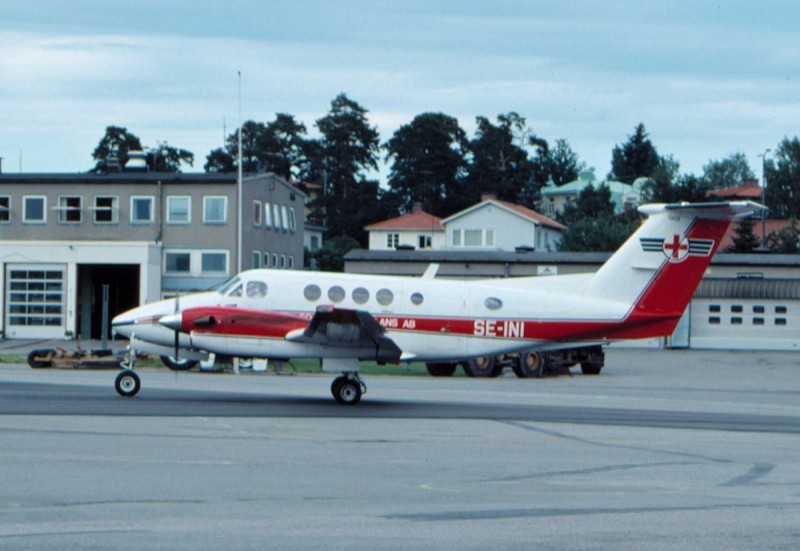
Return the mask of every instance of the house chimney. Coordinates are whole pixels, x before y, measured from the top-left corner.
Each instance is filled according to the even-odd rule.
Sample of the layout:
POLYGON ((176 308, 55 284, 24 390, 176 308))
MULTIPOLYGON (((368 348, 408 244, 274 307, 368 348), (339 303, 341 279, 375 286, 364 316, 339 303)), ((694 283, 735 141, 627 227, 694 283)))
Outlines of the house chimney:
POLYGON ((759 187, 759 183, 758 179, 743 179, 742 183, 743 187, 759 187))
POLYGON ((424 212, 423 211, 423 206, 421 202, 414 202, 412 208, 412 213, 424 212))
POLYGON ((481 196, 481 202, 497 199, 497 197, 496 193, 492 192, 483 192, 481 196))

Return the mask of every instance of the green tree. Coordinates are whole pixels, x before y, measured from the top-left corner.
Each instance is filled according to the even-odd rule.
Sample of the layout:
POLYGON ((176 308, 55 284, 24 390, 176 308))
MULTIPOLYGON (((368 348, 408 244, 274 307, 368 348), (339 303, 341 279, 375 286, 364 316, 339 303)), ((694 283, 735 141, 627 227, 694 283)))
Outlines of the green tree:
POLYGON ((612 171, 607 178, 631 184, 639 177, 652 177, 661 161, 656 149, 650 140, 643 123, 639 123, 634 130, 633 134, 628 137, 628 141, 623 144, 615 146, 612 151, 612 171))
POLYGON ((316 251, 308 253, 309 259, 309 265, 323 271, 329 271, 342 272, 344 269, 344 257, 349 251, 359 248, 360 244, 356 239, 346 236, 338 236, 325 240, 321 248, 316 251))
POLYGON ((785 137, 779 145, 773 158, 765 163, 765 171, 766 183, 765 200, 771 218, 782 219, 797 218, 800 214, 800 139, 795 137, 791 139, 785 137))
POLYGON ((743 153, 733 153, 722 159, 718 160, 710 160, 703 168, 704 172, 702 178, 704 186, 708 190, 742 186, 745 180, 756 178, 750 167, 746 157, 743 153))
POLYGON ((750 253, 761 245, 753 230, 754 225, 752 216, 748 216, 739 220, 735 228, 735 235, 733 238, 733 244, 726 248, 724 252, 733 253, 750 253))
POLYGON ((629 211, 617 216, 601 216, 589 218, 581 218, 568 227, 559 246, 559 251, 584 252, 610 252, 618 249, 638 227, 640 223, 636 211, 629 211))
POLYGON ((135 151, 142 150, 142 145, 139 138, 124 127, 108 126, 104 135, 94 150, 92 156, 95 161, 95 165, 89 172, 96 172, 105 170, 108 162, 115 159, 122 168, 128 160, 128 154, 131 150, 135 151))
POLYGON ((563 139, 557 139, 554 147, 550 148, 544 140, 539 140, 536 145, 536 154, 532 161, 533 166, 534 180, 541 187, 552 181, 557 187, 578 179, 580 174, 586 167, 585 163, 579 160, 579 156, 571 148, 567 140, 563 139))
POLYGON ((318 222, 328 227, 328 236, 347 235, 364 242, 365 236, 362 222, 377 221, 365 218, 363 205, 373 205, 377 202, 378 184, 373 180, 368 180, 364 172, 377 169, 379 156, 379 135, 376 128, 370 125, 367 118, 368 111, 344 94, 340 94, 332 101, 329 113, 315 122, 322 135, 317 144, 311 144, 310 162, 317 165, 308 169, 322 179, 314 182, 323 185, 324 191, 315 209, 324 219, 318 222))
POLYGON ((438 216, 450 214, 476 201, 476 196, 463 196, 460 190, 466 164, 467 139, 456 118, 440 113, 423 113, 415 117, 411 123, 401 126, 384 146, 387 152, 386 159, 392 162, 388 183, 391 194, 395 196, 403 211, 410 212, 414 202, 420 202, 426 211, 438 216))
POLYGON ((590 183, 580 192, 575 202, 566 204, 563 210, 558 216, 559 221, 563 224, 571 228, 573 224, 581 220, 601 218, 609 218, 614 216, 614 205, 611 200, 611 196, 610 189, 605 185, 600 185, 596 188, 590 183))
POLYGON ((181 164, 185 163, 192 167, 194 160, 194 154, 189 151, 171 146, 164 142, 159 142, 158 146, 154 148, 150 148, 146 153, 146 161, 149 170, 156 172, 181 172, 181 164))
POLYGON ((798 226, 796 217, 790 218, 790 225, 784 227, 777 231, 770 232, 765 239, 765 245, 772 253, 781 254, 797 254, 800 250, 800 229, 798 226))

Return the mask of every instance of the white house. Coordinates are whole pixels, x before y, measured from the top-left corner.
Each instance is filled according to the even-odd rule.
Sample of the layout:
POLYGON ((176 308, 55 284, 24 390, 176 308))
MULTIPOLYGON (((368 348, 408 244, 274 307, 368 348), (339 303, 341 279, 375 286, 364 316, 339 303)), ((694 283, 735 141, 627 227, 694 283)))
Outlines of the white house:
POLYGON ((647 182, 648 178, 639 178, 631 185, 611 180, 597 181, 592 168, 581 172, 578 179, 558 187, 551 181, 541 189, 542 198, 537 207, 549 217, 563 212, 566 205, 576 201, 583 189, 590 185, 596 188, 603 186, 609 187, 611 198, 616 214, 635 208, 639 204, 644 186, 647 182))
POLYGON ((564 225, 523 206, 500 200, 485 194, 481 202, 442 220, 446 235, 446 247, 450 249, 480 249, 506 251, 513 251, 521 247, 544 252, 556 250, 566 229, 564 225))
POLYGON ((410 214, 379 222, 365 227, 369 235, 369 250, 393 250, 397 248, 412 248, 421 250, 430 249, 443 249, 445 242, 445 233, 441 223, 441 219, 422 210, 421 205, 417 203, 410 214))

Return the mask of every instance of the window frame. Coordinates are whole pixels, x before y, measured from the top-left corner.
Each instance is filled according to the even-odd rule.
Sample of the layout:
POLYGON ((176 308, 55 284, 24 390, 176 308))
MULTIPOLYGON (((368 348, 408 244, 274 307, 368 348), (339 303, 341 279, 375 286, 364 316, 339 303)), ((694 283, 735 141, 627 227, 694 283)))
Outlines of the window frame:
POLYGON ((272 229, 272 202, 264 202, 264 227, 267 229, 272 229))
POLYGON ((58 214, 57 219, 58 224, 63 225, 78 225, 83 223, 83 197, 79 195, 59 195, 57 199, 57 204, 56 209, 58 214), (68 202, 77 200, 77 206, 70 206, 68 202), (76 213, 77 213, 77 220, 72 220, 68 219, 76 213))
POLYGON ((253 200, 253 225, 256 227, 261 227, 263 223, 262 217, 263 207, 263 203, 259 200, 253 200))
POLYGON ((12 202, 12 197, 9 195, 0 195, 0 224, 10 224, 11 220, 12 202), (2 204, 3 200, 5 200, 5 205, 2 204))
POLYGON ((93 205, 90 209, 94 212, 92 217, 94 225, 113 225, 118 224, 119 199, 119 195, 95 195, 93 198, 93 205), (98 220, 98 214, 103 212, 110 212, 110 220, 108 221, 98 220), (98 206, 98 199, 107 199, 111 201, 111 206, 107 207, 98 206))
POLYGON ((34 225, 42 225, 47 224, 47 195, 23 195, 23 224, 34 225), (42 219, 30 219, 28 213, 28 200, 41 200, 42 204, 42 219))
POLYGON ((220 195, 208 195, 203 197, 203 224, 208 225, 226 225, 228 222, 228 197, 220 195), (209 203, 213 201, 217 201, 222 200, 222 219, 209 219, 209 203))
POLYGON ((172 195, 167 197, 166 205, 167 209, 166 223, 170 225, 191 225, 192 213, 191 196, 187 195, 172 195), (173 208, 171 203, 178 200, 186 200, 186 220, 175 220, 173 217, 173 208))
POLYGON ((152 225, 154 222, 154 212, 155 198, 154 196, 140 195, 132 195, 130 198, 130 215, 129 219, 131 225, 152 225), (149 217, 146 219, 142 219, 133 217, 138 213, 134 205, 137 203, 145 200, 149 202, 149 217))

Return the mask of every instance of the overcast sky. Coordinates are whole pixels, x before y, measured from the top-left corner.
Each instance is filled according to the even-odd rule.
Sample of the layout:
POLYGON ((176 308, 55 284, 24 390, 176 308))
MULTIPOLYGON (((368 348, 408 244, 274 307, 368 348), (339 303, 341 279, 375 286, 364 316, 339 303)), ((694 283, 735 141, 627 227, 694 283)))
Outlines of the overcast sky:
POLYGON ((27 172, 80 172, 93 167, 91 153, 108 125, 125 126, 149 146, 161 141, 195 152, 194 170, 202 171, 207 153, 223 144, 224 129, 231 133, 239 121, 237 70, 242 72, 242 118, 271 121, 277 111, 296 115, 315 136, 314 121, 326 114, 334 97, 342 91, 368 109, 385 142, 398 127, 424 111, 456 115, 471 137, 477 115, 491 117, 514 110, 526 118, 532 130, 549 141, 565 137, 582 160, 604 177, 610 169, 611 148, 625 141, 639 122, 644 123, 661 155, 673 154, 684 172, 700 174, 705 163, 742 151, 760 176, 759 154, 785 137, 800 135, 800 2, 792 0, 549 1, 545 0, 305 1, 138 0, 130 3, 93 0, 0 0, 0 149, 4 172, 27 172))

